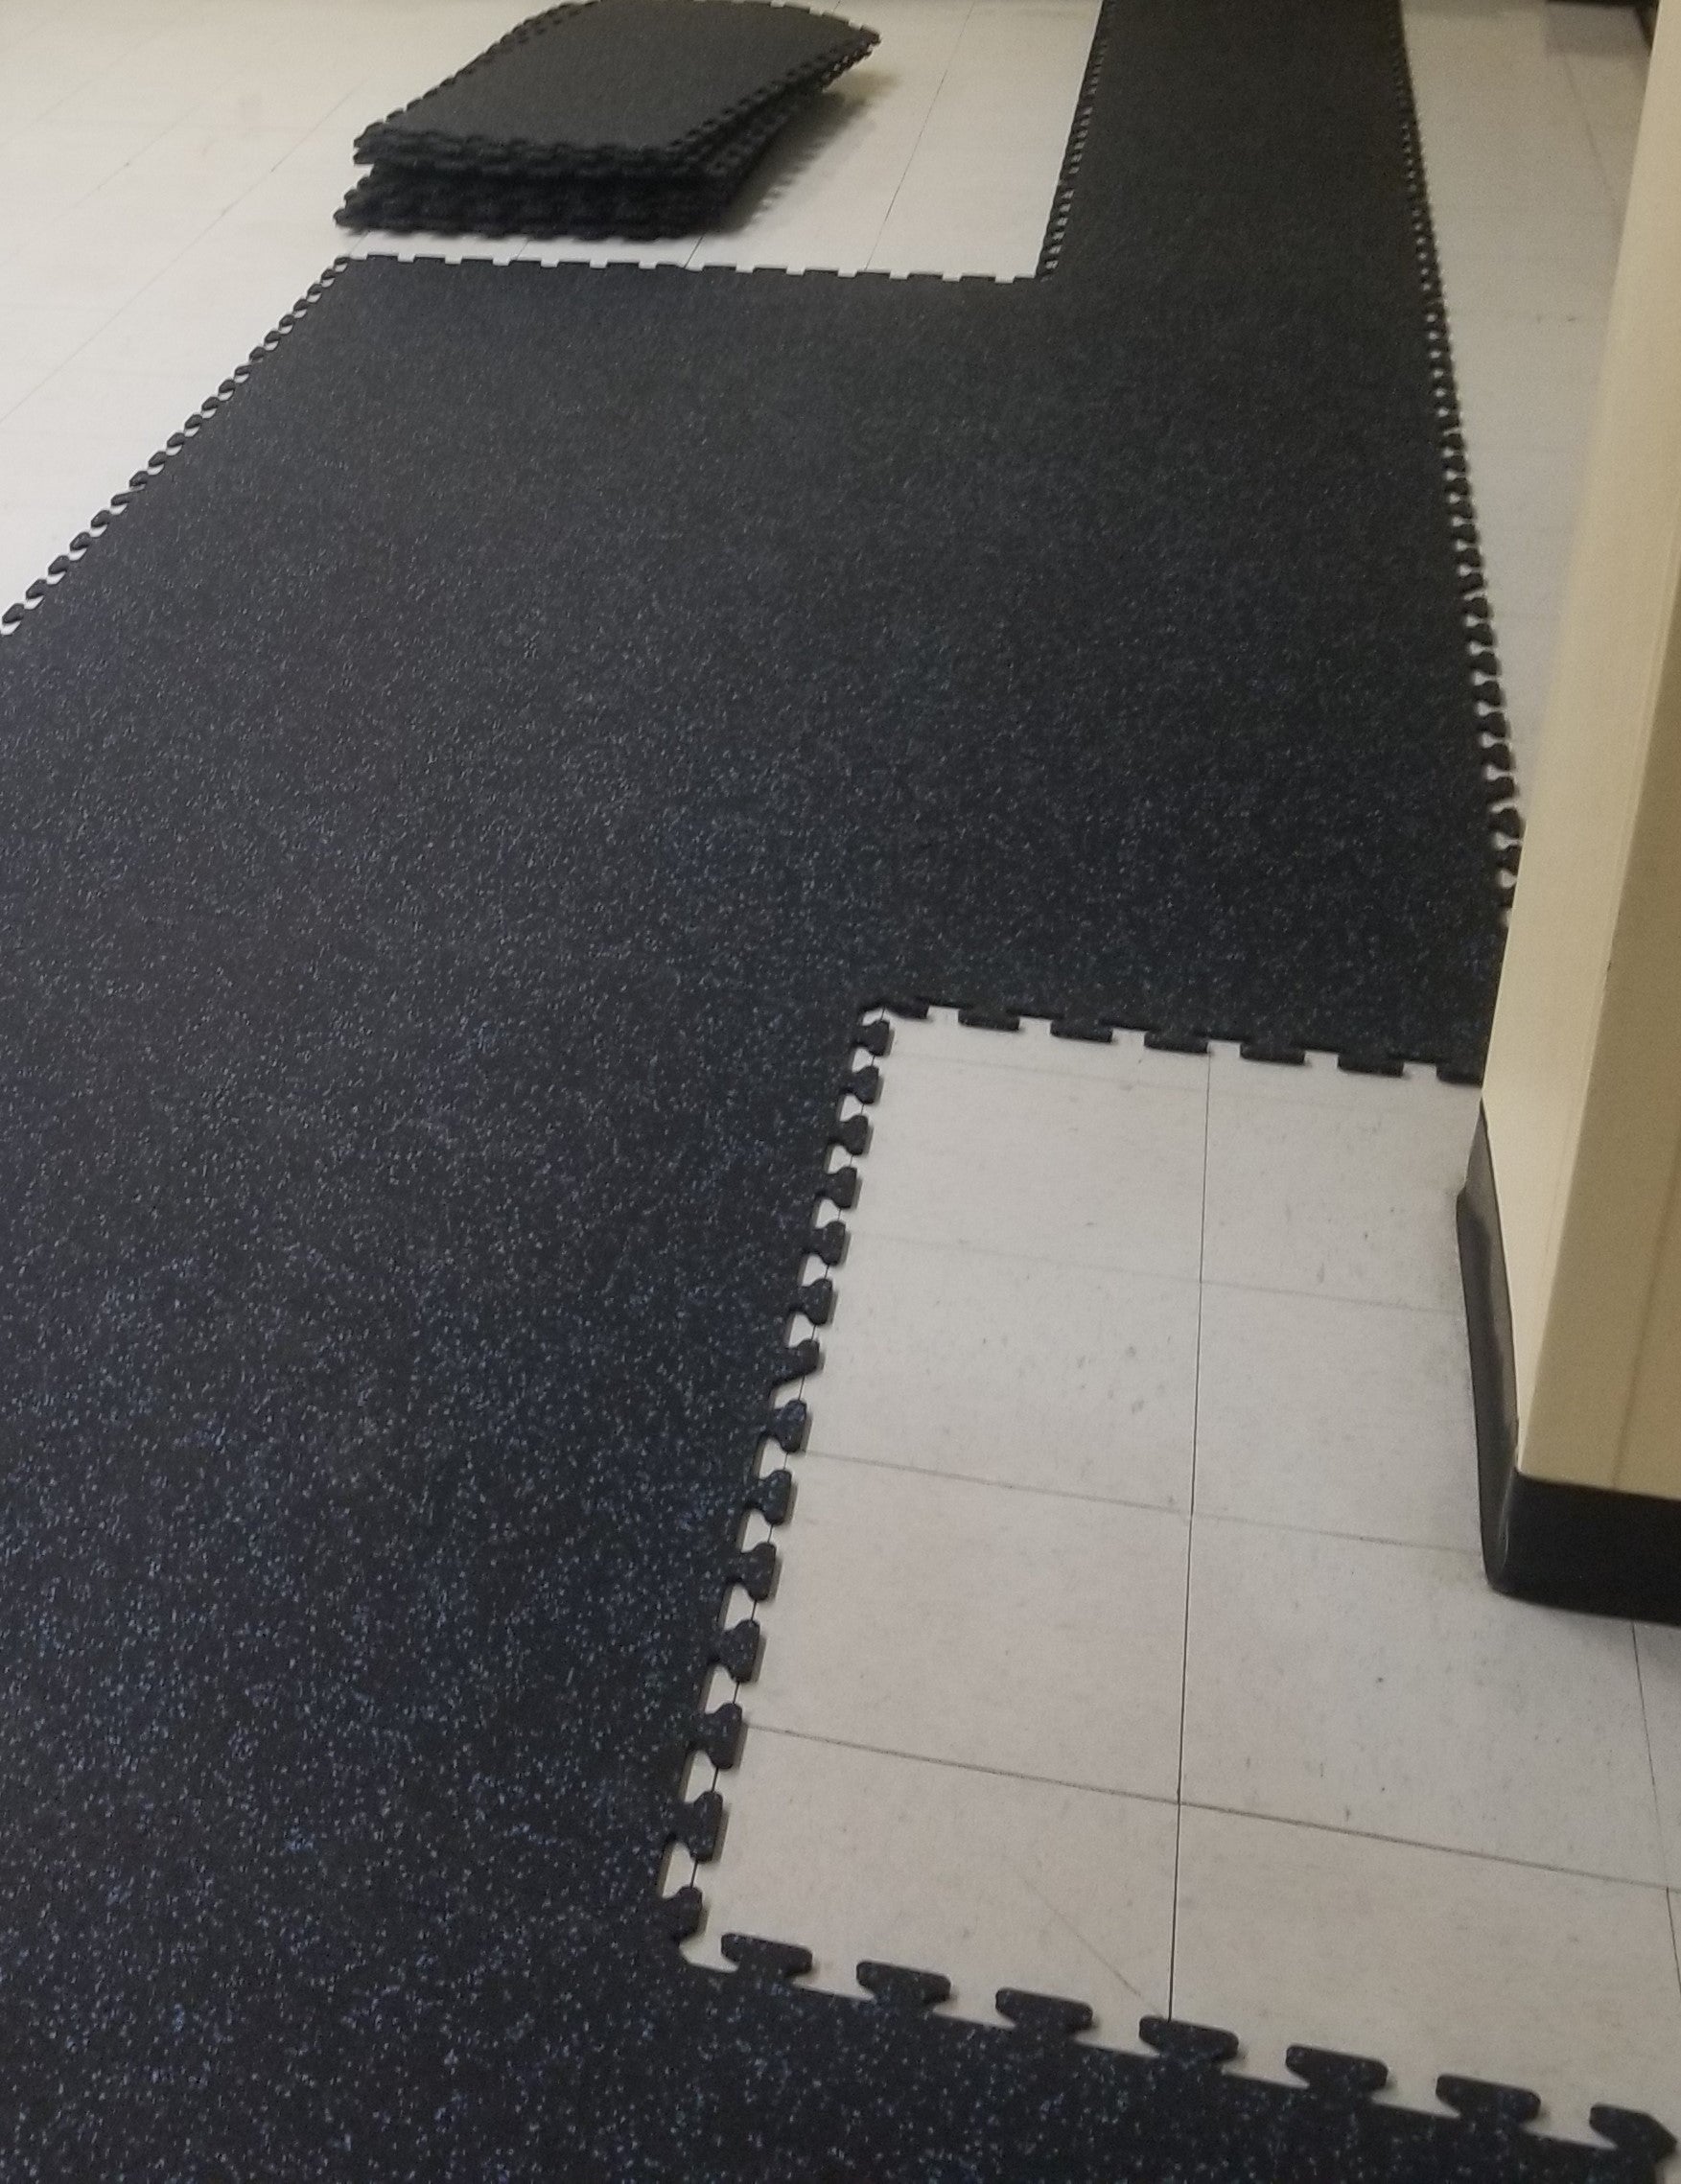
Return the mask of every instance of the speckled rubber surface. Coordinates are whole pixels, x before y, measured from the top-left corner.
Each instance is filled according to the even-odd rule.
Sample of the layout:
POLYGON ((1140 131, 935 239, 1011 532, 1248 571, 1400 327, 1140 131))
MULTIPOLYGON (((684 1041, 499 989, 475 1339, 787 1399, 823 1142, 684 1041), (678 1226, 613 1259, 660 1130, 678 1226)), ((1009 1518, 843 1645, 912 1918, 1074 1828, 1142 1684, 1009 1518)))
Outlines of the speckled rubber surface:
POLYGON ((706 150, 690 167, 656 175, 603 174, 529 177, 379 163, 353 187, 335 219, 349 230, 460 234, 650 238, 696 233, 719 221, 754 166, 815 93, 802 89, 759 108, 706 150))
POLYGON ((725 183, 664 184, 604 182, 597 178, 568 183, 530 183, 387 167, 378 167, 355 185, 335 217, 339 224, 352 231, 447 235, 519 236, 539 240, 565 237, 645 240, 698 234, 723 218, 750 164, 725 183))
POLYGON ((518 27, 444 83, 362 133, 355 150, 359 161, 535 177, 599 174, 618 175, 690 169, 745 120, 799 90, 815 91, 865 57, 878 41, 876 34, 832 15, 766 0, 592 0, 590 5, 558 7, 518 27))
POLYGON ((1618 2149, 1529 2134, 1528 2098, 1456 2086, 1459 2120, 1373 2105, 1369 2066, 1299 2055, 1294 2090, 1226 2077, 1221 2038, 1156 2029, 1156 2058, 1071 2042, 1079 2012, 1016 1998, 1014 2031, 917 2014, 925 1985, 887 1976, 865 2004, 797 1991, 798 1947, 713 1975, 681 1960, 655 1878, 673 1832, 704 1845, 713 1815, 675 1803, 701 1688, 860 1003, 884 991, 1476 1065, 1499 947, 1483 785, 1420 282, 1393 0, 1119 0, 1056 274, 1035 285, 378 262, 348 267, 0 641, 5 949, 0 950, 0 2135, 7 2179, 936 2183, 1636 2181, 1662 2143, 1638 2120, 1600 2115, 1618 2149))

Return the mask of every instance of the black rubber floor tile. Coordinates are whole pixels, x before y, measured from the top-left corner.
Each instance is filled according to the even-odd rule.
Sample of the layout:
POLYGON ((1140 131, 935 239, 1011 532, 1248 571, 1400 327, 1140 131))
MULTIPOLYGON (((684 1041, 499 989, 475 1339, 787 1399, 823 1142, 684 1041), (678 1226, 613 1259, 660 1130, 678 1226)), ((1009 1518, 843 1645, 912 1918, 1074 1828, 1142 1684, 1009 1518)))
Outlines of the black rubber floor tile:
POLYGON ((814 92, 872 51, 877 35, 830 14, 764 0, 592 0, 590 5, 558 7, 519 27, 441 85, 362 133, 356 148, 359 161, 539 176, 662 172, 693 167, 706 151, 748 117, 798 91, 814 92))
POLYGON ((572 175, 537 177, 381 163, 356 184, 335 218, 347 229, 448 234, 648 238, 696 233, 720 221, 753 167, 815 93, 804 90, 788 93, 744 117, 685 166, 654 174, 617 174, 597 170, 572 175))
POLYGON ((1393 0, 1110 0, 1108 53, 1054 275, 1019 284, 376 262, 344 268, 0 643, 0 2052, 9 2178, 850 2179, 850 2184, 1539 2178, 1637 2184, 1661 2146, 1647 2124, 1604 2112, 1597 2147, 1535 2136, 1523 2094, 1456 2089, 1457 2119, 1373 2105, 1366 2066, 1302 2061, 1295 2089, 1229 2078, 1223 2036, 1153 2027, 1150 2056, 1073 2041, 1078 2010, 1016 1997, 1009 2031, 918 2012, 919 1983, 886 1978, 867 2004, 800 1991, 798 1934, 712 1975, 676 1951, 693 1899, 655 1897, 665 1844, 707 1840, 716 1815, 676 1801, 687 1752, 729 1743, 697 1710, 709 1661, 751 1667, 755 1630, 717 1626, 800 1273, 833 1133, 862 1004, 889 993, 1156 1030, 1478 1066, 1500 947, 1483 755, 1459 593, 1470 545, 1444 496, 1442 397, 1393 0), (1194 212, 1221 147, 1162 114, 1208 112, 1212 73, 1247 163, 1216 220, 1194 212))

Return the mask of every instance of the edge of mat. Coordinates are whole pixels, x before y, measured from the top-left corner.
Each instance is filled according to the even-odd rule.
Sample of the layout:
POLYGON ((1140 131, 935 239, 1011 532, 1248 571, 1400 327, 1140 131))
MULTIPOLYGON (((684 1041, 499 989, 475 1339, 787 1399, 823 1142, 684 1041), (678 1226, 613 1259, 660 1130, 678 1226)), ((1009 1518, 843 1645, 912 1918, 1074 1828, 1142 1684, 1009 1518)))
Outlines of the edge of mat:
POLYGON ((1391 9, 1392 62, 1415 259, 1423 304, 1430 379, 1446 502, 1460 593, 1460 614, 1477 730, 1489 853, 1503 926, 1514 896, 1523 831, 1509 727, 1458 389, 1448 314, 1429 196, 1427 169, 1400 3, 1394 0, 1391 9))
POLYGON ((401 128, 401 118, 437 94, 483 70, 532 39, 588 14, 598 0, 567 0, 520 24, 451 75, 361 132, 352 148, 356 161, 439 167, 455 166, 482 172, 488 162, 499 162, 525 177, 533 160, 558 164, 579 177, 603 171, 616 175, 642 174, 650 178, 688 162, 761 107, 804 89, 816 93, 869 55, 879 42, 879 34, 835 15, 836 35, 829 46, 721 107, 705 122, 654 149, 549 142, 401 128))

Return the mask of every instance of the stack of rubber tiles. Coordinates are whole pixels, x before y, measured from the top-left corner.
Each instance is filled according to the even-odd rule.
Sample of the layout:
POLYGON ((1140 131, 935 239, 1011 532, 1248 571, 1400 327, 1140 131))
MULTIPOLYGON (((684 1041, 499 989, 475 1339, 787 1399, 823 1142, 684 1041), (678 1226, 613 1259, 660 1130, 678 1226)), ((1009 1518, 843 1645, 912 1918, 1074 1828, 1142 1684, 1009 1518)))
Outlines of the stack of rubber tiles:
POLYGON ((715 222, 771 142, 830 81, 872 51, 877 35, 831 15, 763 0, 594 0, 552 9, 515 29, 452 78, 361 135, 355 156, 372 171, 354 187, 337 218, 349 228, 458 234, 650 238, 695 232, 715 222))

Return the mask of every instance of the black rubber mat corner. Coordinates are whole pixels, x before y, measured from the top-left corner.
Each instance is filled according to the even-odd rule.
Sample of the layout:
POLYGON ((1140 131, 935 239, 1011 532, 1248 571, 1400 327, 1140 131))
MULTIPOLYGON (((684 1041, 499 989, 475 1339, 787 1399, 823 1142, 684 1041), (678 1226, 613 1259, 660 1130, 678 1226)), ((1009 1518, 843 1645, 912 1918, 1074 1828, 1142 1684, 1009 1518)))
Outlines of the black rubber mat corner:
POLYGON ((688 168, 757 112, 800 91, 815 91, 869 54, 878 37, 835 16, 765 0, 588 0, 586 5, 557 7, 521 25, 443 83, 361 134, 355 151, 359 161, 535 177, 597 174, 616 175, 688 168))
POLYGON ((339 224, 354 230, 526 236, 535 239, 565 236, 643 239, 695 233, 720 221, 753 168, 815 94, 803 88, 761 105, 711 143, 686 166, 654 173, 616 174, 595 168, 582 174, 527 176, 496 170, 479 174, 453 164, 440 167, 379 163, 354 186, 335 217, 339 224))

